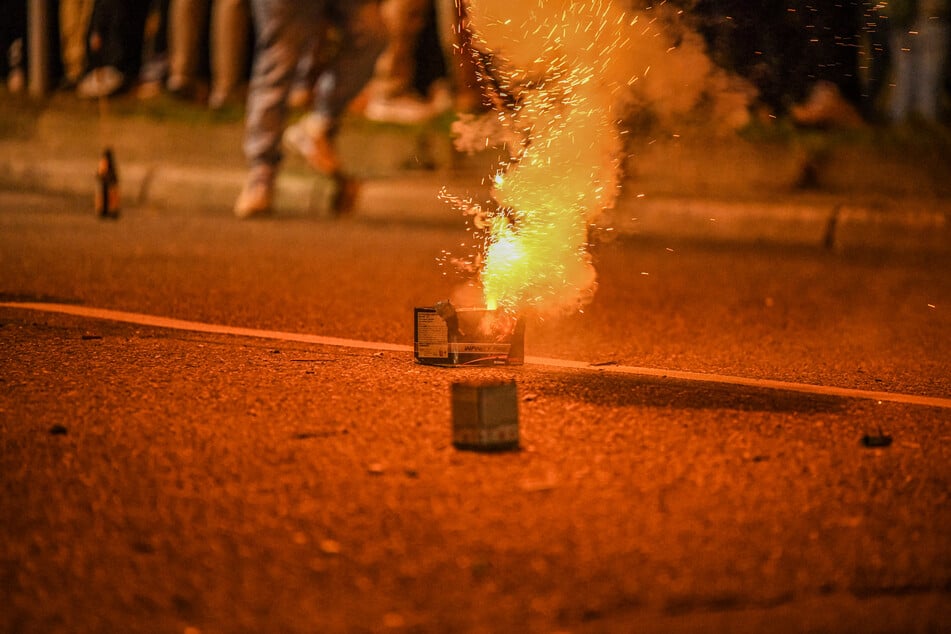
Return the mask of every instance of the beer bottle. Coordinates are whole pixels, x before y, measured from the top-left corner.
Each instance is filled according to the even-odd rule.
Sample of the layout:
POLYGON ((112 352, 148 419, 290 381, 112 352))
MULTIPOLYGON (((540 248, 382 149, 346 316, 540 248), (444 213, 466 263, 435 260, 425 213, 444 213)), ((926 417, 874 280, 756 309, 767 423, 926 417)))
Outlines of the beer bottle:
POLYGON ((107 147, 103 151, 99 161, 97 172, 98 185, 95 198, 95 205, 98 216, 102 218, 114 219, 118 218, 120 209, 120 197, 118 176, 112 149, 107 147))

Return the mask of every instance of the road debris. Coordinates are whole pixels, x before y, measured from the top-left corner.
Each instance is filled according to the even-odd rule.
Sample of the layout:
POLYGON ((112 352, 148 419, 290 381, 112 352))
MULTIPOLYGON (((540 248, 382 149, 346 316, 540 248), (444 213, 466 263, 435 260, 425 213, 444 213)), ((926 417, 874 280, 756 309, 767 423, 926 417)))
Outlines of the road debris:
POLYGON ((877 435, 871 434, 865 434, 862 438, 862 445, 867 448, 882 448, 890 446, 892 444, 893 440, 892 436, 883 433, 880 428, 877 435))
POLYGON ((526 478, 520 481, 519 487, 523 492, 532 493, 548 491, 555 489, 558 485, 558 475, 552 472, 547 472, 544 476, 535 478, 526 478))

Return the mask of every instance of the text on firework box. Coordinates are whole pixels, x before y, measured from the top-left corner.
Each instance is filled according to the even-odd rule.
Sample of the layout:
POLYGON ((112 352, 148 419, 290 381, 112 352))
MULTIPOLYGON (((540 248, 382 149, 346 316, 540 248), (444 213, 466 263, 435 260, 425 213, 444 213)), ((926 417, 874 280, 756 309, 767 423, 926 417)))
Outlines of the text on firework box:
POLYGON ((521 365, 524 361, 524 326, 521 320, 509 319, 497 311, 481 308, 456 308, 448 302, 438 302, 432 307, 416 307, 414 313, 414 353, 416 362, 421 364, 447 366, 521 365))

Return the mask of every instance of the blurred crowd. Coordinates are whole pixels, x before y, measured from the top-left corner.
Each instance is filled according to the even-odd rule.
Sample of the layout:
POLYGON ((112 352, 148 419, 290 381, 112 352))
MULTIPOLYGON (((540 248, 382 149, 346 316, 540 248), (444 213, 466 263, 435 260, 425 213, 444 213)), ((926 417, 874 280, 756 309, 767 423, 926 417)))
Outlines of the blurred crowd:
POLYGON ((924 121, 933 123, 948 119, 951 70, 948 61, 951 45, 951 0, 722 0, 685 0, 684 4, 708 42, 714 62, 748 78, 758 90, 757 106, 770 114, 787 115, 799 124, 854 127, 866 123, 924 121))
MULTIPOLYGON (((251 0, 48 0, 50 24, 49 47, 54 53, 50 73, 57 89, 73 91, 82 98, 107 97, 132 92, 145 99, 164 92, 185 99, 204 102, 213 109, 244 102, 251 75, 256 36, 251 0)), ((388 44, 378 60, 372 81, 359 104, 370 119, 408 123, 422 121, 455 106, 465 111, 481 107, 470 60, 460 52, 460 18, 454 0, 380 0, 380 13, 388 35, 388 44)), ((0 0, 0 75, 11 93, 25 90, 27 77, 27 0, 0 0)), ((306 107, 314 98, 314 84, 328 50, 326 42, 341 38, 331 26, 315 36, 313 50, 301 57, 290 99, 291 106, 306 107)))
MULTIPOLYGON (((48 17, 47 50, 53 52, 49 80, 85 99, 102 99, 129 92, 143 99, 165 94, 218 109, 234 104, 245 107, 244 153, 249 167, 246 182, 233 207, 238 218, 251 218, 271 213, 277 173, 284 151, 294 152, 334 184, 333 211, 340 214, 351 208, 358 185, 343 168, 334 146, 342 113, 355 110, 372 120, 405 124, 421 123, 447 111, 476 112, 488 107, 478 83, 477 63, 491 71, 491 53, 473 48, 466 27, 469 0, 31 0, 0 0, 0 75, 11 93, 25 90, 28 76, 28 6, 43 2, 48 17), (291 109, 305 110, 296 123, 286 120, 291 109)), ((951 0, 613 0, 631 11, 654 11, 652 17, 673 30, 687 29, 717 67, 746 79, 757 94, 749 109, 762 120, 789 119, 801 126, 857 128, 872 123, 947 123, 951 107, 951 0)))
MULTIPOLYGON (((664 0, 617 0, 633 9, 675 4, 708 42, 710 55, 721 67, 747 77, 758 90, 757 108, 808 125, 857 125, 863 122, 947 121, 951 71, 948 60, 951 49, 951 0, 664 0)), ((90 99, 134 90, 144 98, 163 92, 207 103, 212 109, 243 102, 251 71, 255 35, 249 0, 47 0, 52 9, 51 45, 56 54, 53 72, 61 88, 90 99)), ((374 77, 359 104, 371 120, 418 122, 454 106, 467 111, 481 106, 469 55, 460 54, 460 13, 454 0, 381 0, 380 11, 389 40, 376 65, 374 77)), ((24 90, 27 74, 27 0, 1 0, 0 72, 10 91, 24 90)), ((304 106, 313 99, 313 84, 322 61, 304 55, 289 98, 293 106, 304 106)))

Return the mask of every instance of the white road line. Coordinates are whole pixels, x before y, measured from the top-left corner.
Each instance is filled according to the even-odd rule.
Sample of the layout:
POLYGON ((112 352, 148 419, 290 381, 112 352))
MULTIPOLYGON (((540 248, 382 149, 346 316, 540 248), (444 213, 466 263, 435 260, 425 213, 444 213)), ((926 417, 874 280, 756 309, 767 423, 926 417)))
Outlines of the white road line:
POLYGON ((138 325, 169 329, 216 334, 220 334, 344 347, 401 352, 413 352, 413 346, 371 342, 349 339, 287 332, 236 327, 162 317, 158 316, 75 305, 51 303, 3 302, 0 306, 6 307, 64 314, 103 320, 130 323, 138 325))
POLYGON ((818 395, 846 398, 868 399, 886 402, 892 402, 951 409, 951 399, 907 394, 818 385, 767 379, 761 379, 719 374, 619 365, 596 366, 583 362, 535 357, 526 357, 526 362, 551 367, 559 367, 577 369, 596 370, 620 374, 676 379, 693 382, 717 383, 783 391, 803 392, 818 395))
MULTIPOLYGON (((676 379, 693 382, 716 383, 783 391, 801 392, 817 395, 872 400, 951 409, 951 399, 908 394, 856 389, 726 375, 621 365, 592 365, 585 362, 528 356, 525 360, 526 364, 555 368, 572 369, 618 374, 676 379)), ((412 346, 288 332, 227 326, 144 314, 67 304, 27 302, 0 302, 0 307, 56 313, 168 329, 307 343, 322 345, 409 353, 414 351, 412 346)))

